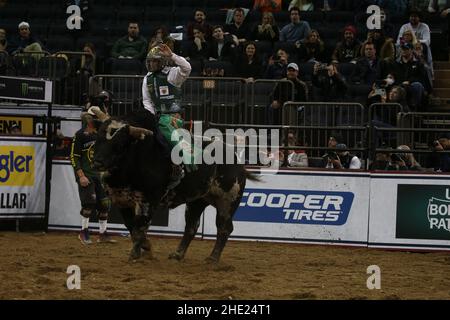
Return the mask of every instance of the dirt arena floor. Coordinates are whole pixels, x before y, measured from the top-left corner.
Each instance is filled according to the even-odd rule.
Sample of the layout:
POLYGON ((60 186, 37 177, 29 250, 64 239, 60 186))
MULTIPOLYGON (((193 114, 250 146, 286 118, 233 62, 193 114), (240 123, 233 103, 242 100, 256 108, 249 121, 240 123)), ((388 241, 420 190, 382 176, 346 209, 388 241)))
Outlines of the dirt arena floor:
POLYGON ((0 299, 284 299, 450 299, 450 253, 411 253, 359 248, 350 248, 257 242, 230 241, 225 249, 221 262, 217 264, 206 264, 203 259, 209 255, 213 245, 212 241, 194 240, 183 262, 168 260, 168 254, 176 248, 179 240, 175 238, 152 237, 156 260, 145 258, 136 263, 127 262, 131 242, 128 238, 117 236, 118 244, 94 244, 90 246, 82 246, 75 233, 25 233, 1 232, 0 237, 0 299), (368 290, 366 286, 367 277, 366 270, 369 265, 378 265, 381 269, 381 290, 368 290), (78 265, 81 269, 81 290, 68 290, 66 286, 68 265, 78 265))

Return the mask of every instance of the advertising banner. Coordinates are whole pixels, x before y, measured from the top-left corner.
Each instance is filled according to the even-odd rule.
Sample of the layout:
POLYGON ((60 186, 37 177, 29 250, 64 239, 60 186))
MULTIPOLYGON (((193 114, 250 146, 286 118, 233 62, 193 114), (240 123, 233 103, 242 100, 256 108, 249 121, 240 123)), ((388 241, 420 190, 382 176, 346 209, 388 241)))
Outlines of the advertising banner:
POLYGON ((415 239, 427 239, 450 240, 450 186, 424 185, 408 185, 398 184, 397 208, 396 231, 396 238, 415 239))
POLYGON ((373 174, 371 181, 370 204, 370 223, 369 246, 378 247, 444 250, 450 249, 450 178, 444 175, 409 175, 405 174, 393 176, 373 174))
POLYGON ((52 103, 52 81, 38 79, 32 78, 21 78, 0 76, 0 98, 18 100, 38 102, 48 103, 52 103))
MULTIPOLYGON (((234 216, 234 230, 230 238, 251 239, 258 239, 270 241, 332 243, 337 243, 349 245, 367 245, 368 223, 368 200, 370 179, 368 174, 364 174, 345 172, 336 173, 322 172, 290 171, 286 172, 281 171, 275 175, 270 174, 261 176, 262 182, 248 182, 239 207, 234 216)), ((205 218, 205 236, 214 237, 216 233, 215 221, 216 211, 213 207, 207 207, 205 218)))
MULTIPOLYGON (((45 134, 45 124, 42 117, 48 114, 48 107, 44 105, 21 105, 21 109, 15 106, 0 105, 0 132, 9 133, 9 128, 12 124, 13 121, 21 120, 24 117, 29 116, 30 118, 34 116, 33 131, 33 135, 41 135, 45 134), (7 122, 1 122, 3 118, 7 119, 7 122), (5 117, 12 117, 12 122, 9 118, 5 117)), ((56 128, 61 130, 62 134, 67 137, 73 137, 77 130, 81 129, 81 122, 80 118, 81 112, 81 107, 63 106, 54 106, 52 108, 52 115, 56 117, 69 118, 75 120, 66 120, 56 121, 56 128)))
POLYGON ((45 185, 46 173, 46 143, 45 139, 33 138, 16 138, 0 137, 0 218, 45 216, 45 199, 46 189, 45 185))
POLYGON ((38 135, 36 128, 40 127, 44 127, 44 123, 43 118, 36 117, 16 116, 10 116, 0 115, 0 134, 13 134, 13 126, 17 126, 20 131, 22 135, 38 135))

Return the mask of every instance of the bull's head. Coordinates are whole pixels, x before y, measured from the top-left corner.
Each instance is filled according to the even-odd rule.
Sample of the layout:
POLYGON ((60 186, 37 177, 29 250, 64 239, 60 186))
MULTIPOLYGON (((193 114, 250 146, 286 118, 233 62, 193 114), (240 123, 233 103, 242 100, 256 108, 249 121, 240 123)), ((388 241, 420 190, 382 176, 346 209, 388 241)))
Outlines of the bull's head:
POLYGON ((94 153, 94 167, 97 169, 102 171, 111 170, 118 167, 122 164, 122 160, 127 154, 127 150, 130 145, 137 140, 142 140, 153 133, 152 131, 147 129, 131 126, 124 121, 112 119, 96 107, 90 108, 90 112, 94 113, 102 123, 98 131, 98 136, 95 144, 94 153))

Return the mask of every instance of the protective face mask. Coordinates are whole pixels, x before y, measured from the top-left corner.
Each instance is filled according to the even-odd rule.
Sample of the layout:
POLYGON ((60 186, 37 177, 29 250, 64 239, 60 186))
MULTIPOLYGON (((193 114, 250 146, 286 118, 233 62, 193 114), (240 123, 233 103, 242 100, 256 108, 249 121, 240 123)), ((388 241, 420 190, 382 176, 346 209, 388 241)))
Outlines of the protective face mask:
POLYGON ((386 80, 385 79, 387 85, 392 85, 394 83, 394 79, 391 77, 387 77, 386 80))

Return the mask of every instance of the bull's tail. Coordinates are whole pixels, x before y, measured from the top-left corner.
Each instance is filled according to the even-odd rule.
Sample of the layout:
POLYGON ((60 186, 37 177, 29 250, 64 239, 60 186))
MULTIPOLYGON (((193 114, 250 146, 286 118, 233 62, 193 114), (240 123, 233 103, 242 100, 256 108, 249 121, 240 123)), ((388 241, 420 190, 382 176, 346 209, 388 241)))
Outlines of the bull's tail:
POLYGON ((245 169, 244 170, 246 179, 247 179, 254 182, 261 182, 261 177, 258 175, 245 169))

